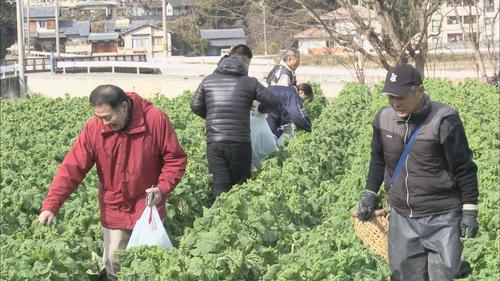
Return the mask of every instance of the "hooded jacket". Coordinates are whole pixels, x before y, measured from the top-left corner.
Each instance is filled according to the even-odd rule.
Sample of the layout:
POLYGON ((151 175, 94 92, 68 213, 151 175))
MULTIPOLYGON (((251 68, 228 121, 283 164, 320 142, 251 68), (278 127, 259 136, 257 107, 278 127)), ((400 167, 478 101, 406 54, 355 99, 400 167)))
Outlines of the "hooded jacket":
POLYGON ((267 89, 276 94, 280 101, 279 106, 268 114, 267 121, 273 133, 279 138, 283 132, 280 128, 283 125, 294 123, 296 127, 307 132, 311 132, 311 121, 304 109, 303 103, 298 94, 297 88, 293 86, 288 87, 282 86, 271 86, 267 89))
POLYGON ((206 120, 206 134, 208 143, 219 142, 227 142, 250 143, 250 111, 254 99, 260 102, 259 112, 266 113, 278 106, 279 102, 277 98, 270 92, 256 79, 247 75, 248 71, 237 56, 232 56, 221 59, 214 73, 204 78, 192 98, 191 103, 191 108, 194 113, 206 120))

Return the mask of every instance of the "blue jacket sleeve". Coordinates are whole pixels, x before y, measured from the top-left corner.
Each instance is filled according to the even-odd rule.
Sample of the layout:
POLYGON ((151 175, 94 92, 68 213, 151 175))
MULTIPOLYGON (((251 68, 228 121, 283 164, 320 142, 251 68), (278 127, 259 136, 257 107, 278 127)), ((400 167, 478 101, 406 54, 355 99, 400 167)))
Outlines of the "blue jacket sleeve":
POLYGON ((307 132, 311 132, 311 122, 309 117, 305 111, 303 105, 303 104, 299 97, 294 95, 287 107, 288 114, 290 118, 290 121, 294 123, 298 128, 303 130, 307 132))

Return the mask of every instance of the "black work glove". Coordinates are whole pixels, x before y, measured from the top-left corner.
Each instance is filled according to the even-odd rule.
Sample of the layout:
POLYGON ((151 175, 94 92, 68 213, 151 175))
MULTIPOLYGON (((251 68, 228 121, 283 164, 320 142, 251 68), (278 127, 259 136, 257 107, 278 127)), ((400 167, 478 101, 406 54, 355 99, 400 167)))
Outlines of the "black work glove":
POLYGON ((475 238, 477 235, 479 229, 479 225, 477 221, 478 210, 463 210, 462 212, 462 216, 460 224, 461 233, 461 237, 471 238, 475 238))
POLYGON ((363 191, 363 196, 358 205, 358 217, 361 221, 365 221, 369 220, 372 216, 375 210, 375 207, 378 195, 374 192, 367 190, 363 191))

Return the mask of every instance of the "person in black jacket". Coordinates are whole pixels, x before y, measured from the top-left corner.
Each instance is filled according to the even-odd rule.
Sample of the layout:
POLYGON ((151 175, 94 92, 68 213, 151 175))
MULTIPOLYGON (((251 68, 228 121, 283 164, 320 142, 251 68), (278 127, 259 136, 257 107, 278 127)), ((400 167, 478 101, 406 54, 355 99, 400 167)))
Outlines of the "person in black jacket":
POLYGON ((478 192, 477 171, 462 123, 456 111, 446 105, 431 101, 425 93, 420 74, 413 66, 403 64, 388 72, 382 92, 388 95, 389 105, 378 112, 373 122, 372 151, 366 185, 362 198, 358 205, 358 217, 362 220, 367 220, 373 215, 380 185, 384 183, 391 209, 389 227, 389 246, 388 250, 391 273, 391 280, 413 280, 450 281, 462 274, 463 265, 461 261, 462 245, 460 237, 474 238, 478 232, 478 192))
POLYGON ((252 55, 250 48, 245 45, 237 45, 231 49, 229 56, 222 58, 214 72, 203 79, 191 100, 191 108, 194 113, 205 119, 206 123, 207 149, 207 157, 209 172, 213 175, 212 194, 214 199, 222 193, 230 190, 233 185, 244 182, 251 174, 251 168, 252 154, 250 134, 250 110, 254 100, 260 101, 259 112, 265 113, 277 107, 279 100, 270 92, 255 78, 248 76, 248 69, 252 55))
POLYGON ((311 133, 311 121, 304 109, 303 103, 306 101, 312 101, 314 97, 312 89, 310 85, 306 83, 300 83, 297 87, 293 86, 286 87, 284 86, 271 86, 267 89, 276 94, 280 101, 279 106, 268 114, 267 121, 273 134, 278 138, 283 134, 283 126, 293 123, 298 128, 311 133))

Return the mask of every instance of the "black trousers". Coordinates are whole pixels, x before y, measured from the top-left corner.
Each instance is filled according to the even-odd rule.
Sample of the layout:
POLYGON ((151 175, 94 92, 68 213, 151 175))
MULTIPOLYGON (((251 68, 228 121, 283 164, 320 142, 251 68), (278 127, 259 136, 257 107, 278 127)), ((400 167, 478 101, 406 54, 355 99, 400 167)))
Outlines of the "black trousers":
POLYGON ((452 211, 448 213, 417 218, 409 218, 401 215, 392 208, 390 215, 389 232, 389 260, 391 271, 391 281, 452 281, 460 270, 461 262, 462 244, 460 240, 460 226, 461 212, 457 211, 452 211))
POLYGON ((214 143, 208 143, 207 148, 207 157, 209 172, 213 175, 212 190, 212 194, 214 199, 224 192, 227 192, 236 184, 242 183, 251 176, 252 151, 251 147, 251 143, 221 142, 214 143))

